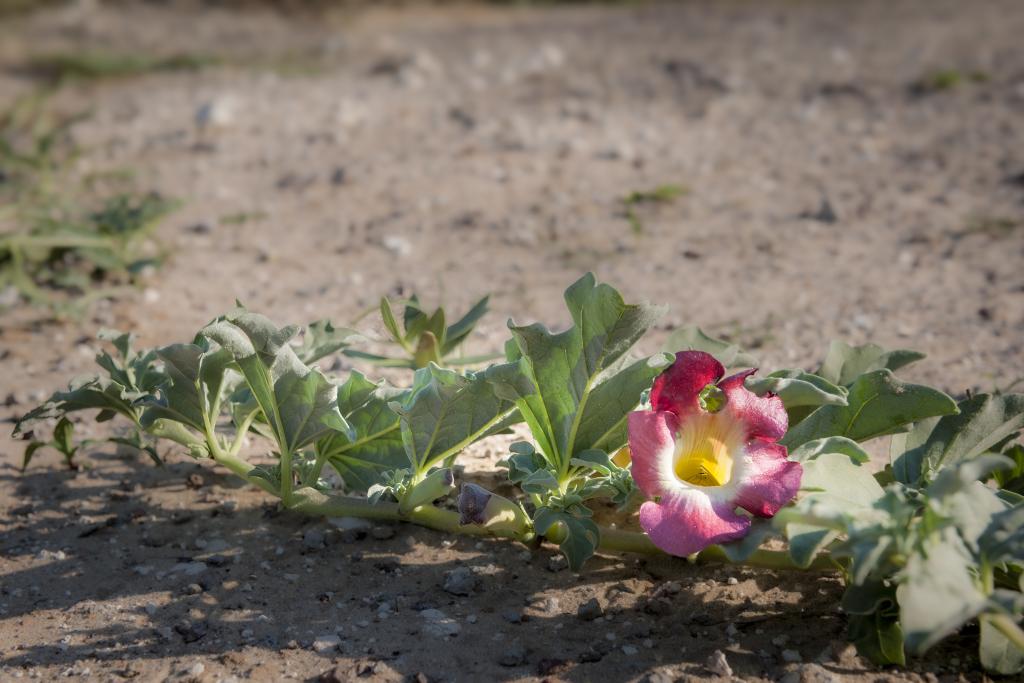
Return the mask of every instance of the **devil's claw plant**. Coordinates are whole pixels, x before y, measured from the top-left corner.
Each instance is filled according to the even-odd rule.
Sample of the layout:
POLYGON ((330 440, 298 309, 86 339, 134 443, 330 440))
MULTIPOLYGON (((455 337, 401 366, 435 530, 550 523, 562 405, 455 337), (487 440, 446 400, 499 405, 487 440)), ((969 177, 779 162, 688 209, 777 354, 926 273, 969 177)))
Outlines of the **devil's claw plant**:
POLYGON ((346 352, 350 356, 384 367, 424 368, 429 364, 461 366, 483 363, 500 357, 492 354, 473 356, 455 356, 457 351, 488 310, 489 297, 482 298, 462 317, 451 325, 447 325, 444 307, 439 307, 430 313, 422 308, 417 296, 413 295, 405 304, 401 325, 395 315, 391 303, 385 296, 381 299, 379 308, 383 324, 390 341, 405 353, 406 357, 393 357, 353 349, 346 352))
POLYGON ((29 438, 24 465, 45 446, 58 450, 69 463, 88 443, 74 443, 72 413, 93 409, 97 420, 124 419, 113 440, 147 451, 158 464, 169 446, 227 469, 301 514, 401 520, 456 534, 557 543, 575 571, 595 552, 636 552, 783 570, 837 572, 847 584, 842 601, 851 639, 862 653, 878 663, 901 664, 972 622, 978 625, 981 664, 993 672, 1011 674, 1024 670, 1024 482, 1024 394, 973 395, 958 402, 937 389, 903 382, 894 371, 924 357, 916 352, 834 343, 819 368, 755 372, 756 360, 737 347, 689 326, 671 334, 663 352, 637 357, 630 352, 663 312, 660 307, 626 304, 617 291, 587 275, 567 289, 564 299, 573 323, 565 332, 512 323, 503 361, 476 372, 459 372, 440 366, 483 314, 486 298, 455 325, 446 326, 442 311, 426 314, 412 301, 400 327, 386 300, 381 308, 384 325, 411 357, 397 364, 416 368, 407 388, 373 381, 355 370, 334 378, 313 364, 335 354, 381 362, 357 348, 364 337, 321 320, 301 332, 240 308, 207 324, 191 342, 135 352, 128 334, 103 333, 117 351, 97 356, 103 375, 77 382, 22 418, 15 430, 29 438), (509 498, 464 481, 452 509, 443 502, 457 491, 455 461, 467 447, 522 422, 531 438, 513 443, 502 463, 520 494, 509 498), (889 462, 873 462, 863 443, 882 438, 889 440, 889 462), (600 526, 592 513, 608 503, 619 510, 615 526, 600 526), (53 424, 52 438, 37 437, 53 424))

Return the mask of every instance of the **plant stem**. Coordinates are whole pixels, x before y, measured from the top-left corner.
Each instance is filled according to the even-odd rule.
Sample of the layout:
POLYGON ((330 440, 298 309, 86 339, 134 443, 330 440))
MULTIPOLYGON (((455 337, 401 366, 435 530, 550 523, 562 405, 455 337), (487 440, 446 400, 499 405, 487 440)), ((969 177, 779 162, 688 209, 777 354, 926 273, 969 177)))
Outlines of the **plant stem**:
POLYGON ((279 492, 274 489, 272 483, 263 478, 251 475, 250 473, 254 468, 251 464, 236 455, 229 453, 219 452, 213 455, 213 459, 219 464, 225 467, 249 483, 260 488, 269 493, 278 496, 279 492))
MULTIPOLYGON (((525 534, 499 529, 491 529, 477 525, 460 525, 458 513, 428 505, 419 507, 403 515, 397 503, 383 502, 373 504, 364 499, 341 496, 328 496, 308 487, 296 490, 293 495, 293 509, 311 516, 343 517, 347 516, 381 520, 406 521, 443 532, 480 537, 497 537, 526 542, 533 539, 533 534, 525 534)), ((598 549, 607 552, 624 552, 655 556, 670 557, 653 544, 647 536, 641 533, 602 527, 598 549)), ((725 563, 772 569, 803 570, 792 562, 786 553, 780 551, 758 550, 743 562, 732 562, 719 546, 711 546, 695 556, 697 562, 725 563)), ((827 572, 837 569, 835 563, 829 556, 822 554, 804 571, 827 572)), ((564 531, 557 525, 546 536, 547 541, 557 544, 564 539, 564 531)))

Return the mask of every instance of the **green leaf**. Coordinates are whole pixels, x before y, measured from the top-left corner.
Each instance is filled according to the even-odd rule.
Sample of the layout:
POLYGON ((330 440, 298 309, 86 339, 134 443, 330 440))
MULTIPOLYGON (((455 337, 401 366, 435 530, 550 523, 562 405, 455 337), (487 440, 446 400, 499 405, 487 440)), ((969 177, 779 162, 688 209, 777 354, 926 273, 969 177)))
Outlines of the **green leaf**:
POLYGON ((867 467, 861 465, 851 460, 844 452, 827 452, 803 464, 803 476, 801 482, 801 490, 818 492, 826 494, 833 499, 839 499, 850 506, 870 507, 883 497, 884 491, 867 467))
POLYGON ((578 571, 586 560, 593 555, 600 541, 600 530, 597 524, 590 519, 579 517, 565 511, 559 511, 546 507, 540 507, 534 515, 534 530, 540 536, 545 536, 552 540, 556 540, 572 571, 578 571))
POLYGON ((776 394, 781 398, 787 410, 798 407, 829 405, 847 406, 847 390, 843 387, 837 386, 822 377, 799 370, 779 370, 761 378, 753 377, 746 379, 745 386, 754 393, 762 396, 769 392, 776 394))
POLYGON ((987 395, 981 394, 964 400, 958 404, 959 413, 945 416, 932 425, 927 435, 915 428, 913 439, 909 436, 901 445, 910 447, 893 459, 893 469, 899 481, 913 486, 932 479, 941 468, 974 458, 989 451, 998 451, 1000 445, 1015 436, 1024 426, 1024 394, 987 395))
POLYGON ((141 419, 143 426, 147 427, 158 419, 172 420, 186 425, 205 435, 205 425, 215 426, 218 417, 226 371, 233 358, 227 349, 208 350, 194 344, 176 344, 158 349, 157 354, 164 362, 168 380, 162 389, 160 399, 151 399, 146 402, 147 408, 141 419))
POLYGON ((613 431, 626 413, 639 401, 641 378, 645 375, 652 380, 661 367, 657 361, 627 366, 625 379, 601 374, 623 356, 662 313, 662 308, 644 305, 626 305, 617 291, 605 284, 597 285, 593 275, 587 274, 566 290, 565 299, 575 325, 562 333, 554 334, 541 324, 510 327, 522 357, 517 363, 491 367, 487 373, 500 395, 514 399, 548 461, 556 471, 565 472, 573 456, 594 446, 594 441, 613 431), (594 399, 601 385, 608 382, 616 382, 600 390, 599 399, 594 399), (620 387, 625 396, 613 396, 614 387, 620 387))
POLYGON ((343 479, 348 489, 365 490, 382 482, 386 472, 399 469, 408 464, 401 433, 398 414, 391 410, 388 403, 401 397, 404 392, 371 382, 359 372, 353 371, 346 382, 338 388, 338 407, 351 428, 351 433, 333 431, 317 442, 317 453, 324 457, 343 479))
POLYGON ((496 395, 492 387, 483 374, 468 373, 467 376, 432 365, 416 371, 412 388, 404 400, 391 402, 391 407, 401 418, 401 429, 407 457, 415 472, 423 472, 501 426, 504 420, 512 414, 514 407, 512 403, 496 395))
POLYGON ((884 491, 868 469, 851 460, 849 456, 840 452, 825 452, 803 464, 804 471, 801 483, 802 495, 794 508, 780 517, 790 546, 790 557, 801 567, 808 567, 817 554, 840 536, 838 526, 843 527, 849 519, 862 515, 883 497, 884 491))
POLYGON ((464 316, 446 329, 444 345, 441 350, 442 355, 446 356, 456 349, 466 338, 471 332, 479 321, 488 311, 489 296, 485 296, 472 307, 464 316))
POLYGON ((67 392, 55 392, 45 403, 29 412, 16 422, 14 435, 18 436, 26 432, 26 427, 40 420, 59 418, 71 412, 92 409, 103 411, 111 411, 124 416, 133 421, 137 420, 137 412, 134 406, 134 394, 128 391, 125 386, 105 377, 92 377, 73 380, 67 392))
POLYGON ((982 665, 986 670, 1003 675, 1010 675, 1020 673, 1024 668, 1024 650, 1020 649, 986 618, 981 618, 980 623, 980 637, 979 654, 982 665))
POLYGON ((994 476, 997 484, 1002 489, 1019 494, 1024 494, 1024 446, 1017 444, 1005 451, 1004 455, 1013 461, 1013 466, 1005 470, 997 471, 994 476))
POLYGON ((672 332, 663 346, 663 350, 673 354, 679 351, 690 350, 704 351, 712 355, 726 368, 743 367, 755 367, 759 364, 756 358, 742 351, 737 345, 708 336, 698 326, 684 326, 672 332))
POLYGON ((737 541, 721 544, 721 548, 730 561, 736 563, 742 563, 752 555, 765 541, 778 535, 777 531, 773 526, 770 519, 756 518, 752 520, 750 529, 746 536, 737 541))
POLYGON ((77 448, 73 441, 73 437, 74 425, 66 417, 62 417, 58 422, 53 431, 52 444, 64 457, 66 463, 71 463, 77 448))
POLYGON ((337 403, 337 388, 317 369, 310 369, 301 362, 287 342, 298 330, 293 326, 278 329, 266 317, 243 310, 208 325, 201 333, 232 354, 275 437, 282 454, 292 453, 323 436, 331 430, 349 432, 349 426, 340 413, 337 403))
POLYGON ((826 453, 840 453, 846 455, 852 462, 863 464, 870 462, 870 455, 854 441, 845 437, 827 437, 810 441, 799 446, 789 453, 789 459, 794 461, 807 463, 826 453))
POLYGON ((343 350, 354 344, 364 340, 363 336, 350 328, 336 327, 328 320, 321 320, 308 324, 303 339, 302 345, 295 350, 300 360, 306 364, 312 364, 325 357, 343 350))
POLYGON ((604 475, 609 475, 616 466, 613 464, 609 455, 606 451, 598 449, 590 449, 580 453, 569 462, 574 466, 582 467, 604 475))
POLYGON ((979 537, 978 542, 981 552, 990 565, 994 565, 1008 561, 1024 562, 1024 506, 1017 506, 1003 510, 992 515, 986 528, 979 537))
POLYGON ((418 369, 426 367, 430 363, 441 364, 441 354, 440 345, 438 339, 433 332, 426 330, 420 336, 416 348, 413 355, 413 366, 418 369))
POLYGON ((46 445, 44 442, 36 440, 32 440, 27 445, 24 452, 21 469, 23 473, 26 470, 35 454, 38 450, 46 445))
POLYGON ((859 376, 849 388, 848 406, 825 405, 819 408, 786 434, 780 442, 792 449, 812 440, 832 436, 842 436, 860 442, 898 431, 906 425, 928 417, 952 414, 958 411, 955 402, 943 392, 924 386, 906 383, 899 380, 887 368, 859 376))
POLYGON ((674 359, 668 354, 656 354, 648 358, 635 361, 602 381, 599 379, 578 416, 578 426, 575 437, 573 455, 577 455, 588 449, 600 449, 607 452, 613 452, 627 443, 627 415, 637 406, 644 391, 650 388, 652 382, 674 359))
POLYGON ((265 416, 278 436, 281 447, 293 453, 331 431, 349 432, 349 426, 340 413, 337 404, 337 388, 318 370, 309 371, 305 374, 287 372, 274 381, 271 394, 268 382, 269 376, 264 366, 251 357, 238 362, 265 416))
POLYGON ((855 645, 859 653, 878 665, 895 665, 904 666, 906 662, 903 644, 903 632, 897 615, 890 615, 876 612, 868 615, 851 614, 848 618, 848 637, 855 645))
POLYGON ((862 375, 884 369, 893 371, 924 358, 924 354, 908 350, 887 351, 881 347, 874 344, 867 344, 860 346, 852 346, 840 341, 833 341, 818 374, 832 383, 845 386, 852 384, 862 375))
POLYGON ((284 359, 291 365, 301 365, 296 355, 287 344, 300 329, 294 325, 278 328, 265 316, 251 312, 243 308, 217 319, 202 330, 200 334, 228 350, 236 360, 256 356, 268 367, 284 359))
POLYGON ((543 495, 558 490, 558 482, 554 475, 547 469, 536 469, 525 477, 519 483, 523 491, 529 494, 543 495))
POLYGON ((914 553, 909 557, 897 591, 897 599, 900 606, 900 617, 906 645, 912 652, 920 654, 976 616, 986 607, 987 600, 979 590, 972 577, 973 559, 954 529, 948 528, 932 539, 920 552, 914 553))
POLYGON ((399 328, 389 301, 386 297, 382 297, 380 303, 380 310, 383 322, 386 329, 396 343, 406 347, 405 336, 399 328))

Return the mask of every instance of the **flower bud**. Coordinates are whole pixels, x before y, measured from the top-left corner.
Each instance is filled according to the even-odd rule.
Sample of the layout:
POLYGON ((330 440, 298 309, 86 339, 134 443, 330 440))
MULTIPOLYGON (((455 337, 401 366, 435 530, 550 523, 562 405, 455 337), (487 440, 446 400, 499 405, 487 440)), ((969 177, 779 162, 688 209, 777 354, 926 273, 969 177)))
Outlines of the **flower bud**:
POLYGON ((522 508, 512 501, 472 483, 463 483, 458 500, 461 525, 480 525, 496 531, 510 531, 514 533, 524 533, 529 527, 529 520, 522 508))

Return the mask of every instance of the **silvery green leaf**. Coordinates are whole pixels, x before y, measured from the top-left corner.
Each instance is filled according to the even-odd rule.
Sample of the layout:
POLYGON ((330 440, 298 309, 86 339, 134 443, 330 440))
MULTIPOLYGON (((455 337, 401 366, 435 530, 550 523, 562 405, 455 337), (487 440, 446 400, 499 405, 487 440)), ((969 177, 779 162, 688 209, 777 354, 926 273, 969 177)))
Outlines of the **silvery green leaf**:
POLYGON ((988 600, 980 591, 972 576, 973 560, 967 548, 953 529, 946 529, 926 545, 921 552, 913 553, 908 559, 896 594, 900 609, 900 619, 907 648, 919 655, 984 610, 988 600))
POLYGON ((801 482, 801 490, 820 492, 834 499, 839 499, 853 506, 872 507, 885 493, 868 468, 851 460, 846 454, 837 452, 822 453, 817 458, 803 463, 803 476, 801 482))
POLYGON ((978 543, 981 553, 991 565, 1009 561, 1024 563, 1024 506, 1016 506, 999 511, 992 515, 986 528, 979 536, 978 543))
POLYGON ((520 487, 527 493, 532 494, 545 494, 558 489, 558 481, 551 472, 546 469, 537 469, 524 478, 520 483, 520 487))
POLYGON ((842 436, 860 442, 899 431, 909 424, 933 416, 957 413, 956 403, 947 395, 929 387, 901 382, 886 368, 859 376, 849 387, 848 406, 827 405, 820 407, 788 432, 779 443, 793 449, 812 440, 832 436, 842 436))
POLYGON ((137 419, 137 411, 133 404, 135 400, 125 386, 105 377, 92 377, 75 379, 67 391, 56 392, 45 402, 22 417, 15 424, 14 435, 18 436, 26 432, 26 427, 40 420, 58 418, 68 413, 82 410, 95 409, 102 411, 110 411, 124 416, 133 421, 137 419))
POLYGON ((758 366, 758 361, 752 356, 742 351, 737 345, 708 336, 698 326, 685 326, 671 333, 663 346, 663 350, 673 354, 679 351, 690 350, 703 351, 712 355, 726 368, 750 368, 758 366))
POLYGON ((600 540, 600 528, 590 519, 579 517, 565 511, 559 511, 546 507, 540 507, 534 515, 534 530, 540 536, 550 536, 554 532, 561 536, 559 546, 567 560, 571 570, 578 571, 586 560, 595 552, 600 540))
POLYGON ((982 666, 988 671, 1003 675, 1011 675, 1019 673, 1024 669, 1024 651, 1007 638, 989 619, 984 618, 980 620, 980 633, 979 654, 982 666))
POLYGON ((147 427, 158 419, 173 420, 184 424, 204 434, 205 424, 215 425, 219 416, 219 410, 226 369, 233 359, 230 353, 224 349, 209 351, 193 344, 176 344, 158 349, 157 354, 164 363, 167 381, 160 390, 160 398, 149 399, 141 419, 142 424, 147 427))
POLYGON ((870 459, 868 453, 853 440, 843 437, 828 437, 809 441, 799 446, 789 453, 789 459, 798 462, 809 462, 826 453, 840 453, 845 455, 852 461, 859 464, 869 463, 870 459))
POLYGON ((349 490, 365 490, 380 481, 385 472, 396 470, 408 464, 400 428, 399 417, 389 406, 389 402, 401 398, 404 392, 381 383, 375 384, 357 371, 352 371, 345 383, 338 387, 338 407, 352 431, 332 431, 317 441, 315 450, 336 470, 349 490))
POLYGON ((416 471, 423 471, 457 453, 470 444, 501 426, 504 420, 513 414, 514 405, 496 394, 483 374, 469 373, 465 376, 433 364, 416 372, 412 389, 402 400, 391 402, 390 407, 400 416, 402 436, 408 460, 416 471))
MULTIPOLYGON (((208 325, 200 333, 229 351, 236 360, 256 355, 268 367, 273 364, 284 349, 291 350, 287 342, 299 332, 298 326, 290 325, 279 329, 265 316, 241 308, 234 312, 221 317, 208 325)), ((294 356, 293 350, 290 355, 294 356)))
POLYGON ((731 562, 741 563, 747 559, 767 540, 778 536, 778 532, 773 526, 770 519, 756 518, 751 523, 750 530, 744 538, 720 546, 731 562))
POLYGON ((894 472, 900 481, 913 485, 932 479, 941 468, 974 458, 989 451, 998 451, 1000 446, 1019 433, 1024 426, 1024 394, 987 395, 980 394, 959 402, 959 414, 946 415, 933 424, 928 424, 931 428, 927 435, 915 429, 915 436, 902 443, 906 450, 897 454, 893 461, 894 472))
POLYGON ((762 395, 770 392, 780 396, 787 411, 793 408, 811 406, 832 405, 847 406, 847 390, 843 387, 838 386, 819 376, 799 370, 780 370, 763 377, 750 377, 745 382, 745 386, 755 394, 762 395))
POLYGON ((846 386, 850 385, 860 376, 878 370, 886 369, 893 371, 924 358, 924 354, 908 350, 900 350, 888 351, 874 344, 867 344, 860 346, 852 346, 840 341, 833 341, 821 368, 817 374, 835 384, 846 386))
POLYGON ((609 475, 615 466, 612 462, 607 452, 597 449, 590 449, 580 453, 569 462, 574 466, 583 467, 597 472, 604 475, 609 475))
POLYGON ((514 399, 544 455, 555 470, 565 470, 572 456, 595 446, 593 442, 615 428, 625 413, 638 403, 643 388, 640 381, 645 374, 647 385, 660 371, 662 365, 651 363, 627 366, 631 379, 614 380, 614 376, 597 378, 625 354, 662 313, 662 308, 643 305, 626 305, 617 291, 605 284, 598 285, 590 273, 567 288, 564 299, 575 324, 567 330, 556 335, 540 324, 519 326, 509 323, 521 356, 516 362, 489 368, 488 377, 500 395, 514 399), (590 402, 601 383, 620 381, 625 395, 617 397, 612 411, 596 401, 591 409, 590 402))
POLYGON ((489 296, 485 296, 472 307, 464 316, 447 328, 441 354, 446 356, 455 350, 468 336, 479 321, 487 312, 488 308, 489 296))
POLYGON ((328 320, 320 320, 309 324, 306 328, 301 345, 295 351, 300 360, 307 364, 312 364, 325 357, 343 350, 354 344, 364 340, 363 336, 351 329, 342 327, 336 327, 328 320))

